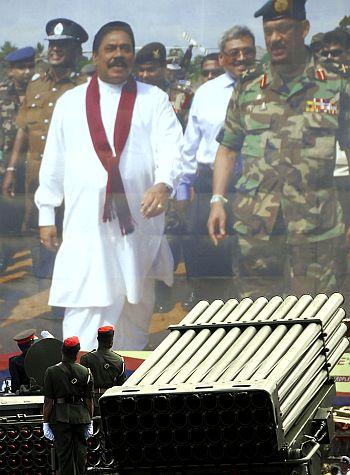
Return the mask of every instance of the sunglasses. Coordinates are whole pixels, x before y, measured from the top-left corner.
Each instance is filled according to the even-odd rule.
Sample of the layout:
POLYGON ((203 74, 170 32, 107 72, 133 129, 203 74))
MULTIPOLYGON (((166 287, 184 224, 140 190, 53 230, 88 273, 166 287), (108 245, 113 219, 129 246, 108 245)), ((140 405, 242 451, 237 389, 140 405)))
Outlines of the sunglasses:
POLYGON ((244 48, 241 48, 233 49, 227 52, 223 50, 223 54, 234 59, 236 59, 241 55, 245 57, 251 57, 255 55, 256 51, 255 47, 248 47, 244 48))
POLYGON ((342 56, 345 52, 344 50, 339 48, 340 49, 326 50, 325 49, 321 51, 321 55, 324 57, 332 56, 333 57, 342 56))
POLYGON ((201 73, 203 77, 208 77, 210 75, 217 76, 221 74, 222 74, 222 69, 214 69, 210 70, 202 70, 201 73))

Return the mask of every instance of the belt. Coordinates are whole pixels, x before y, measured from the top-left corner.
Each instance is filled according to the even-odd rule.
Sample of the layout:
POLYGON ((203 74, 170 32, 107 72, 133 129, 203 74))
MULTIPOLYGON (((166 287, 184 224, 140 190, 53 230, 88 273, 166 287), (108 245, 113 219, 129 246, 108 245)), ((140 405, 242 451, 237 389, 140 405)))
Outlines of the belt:
POLYGON ((97 394, 104 394, 108 388, 94 388, 94 393, 97 394))
POLYGON ((83 403, 84 401, 84 399, 80 396, 68 396, 70 397, 61 398, 57 398, 55 399, 55 403, 61 404, 63 403, 76 404, 83 403))

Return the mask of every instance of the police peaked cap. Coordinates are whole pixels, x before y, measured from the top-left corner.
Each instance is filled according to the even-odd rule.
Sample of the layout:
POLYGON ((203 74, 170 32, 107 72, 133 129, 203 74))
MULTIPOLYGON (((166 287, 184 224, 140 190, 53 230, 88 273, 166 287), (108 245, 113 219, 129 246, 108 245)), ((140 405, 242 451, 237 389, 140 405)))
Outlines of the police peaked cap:
POLYGON ((49 21, 46 26, 47 40, 51 41, 64 40, 74 40, 80 43, 86 42, 89 38, 87 32, 77 23, 71 20, 63 18, 58 18, 49 21))
POLYGON ((306 0, 268 0, 259 10, 255 12, 254 17, 258 17, 262 16, 264 21, 269 21, 276 20, 284 18, 291 18, 297 20, 306 20, 306 13, 305 6, 306 0))
POLYGON ((34 59, 36 52, 34 48, 30 46, 26 47, 20 48, 8 54, 4 57, 4 60, 13 63, 32 60, 34 59))
POLYGON ((163 66, 167 65, 166 64, 166 50, 165 46, 161 43, 157 42, 152 42, 144 46, 137 52, 135 60, 135 64, 142 64, 150 62, 153 63, 157 63, 163 66))
POLYGON ((24 344, 30 341, 35 339, 35 335, 36 329, 35 329, 31 328, 33 329, 28 329, 21 332, 17 334, 13 337, 13 340, 17 342, 17 344, 24 344))

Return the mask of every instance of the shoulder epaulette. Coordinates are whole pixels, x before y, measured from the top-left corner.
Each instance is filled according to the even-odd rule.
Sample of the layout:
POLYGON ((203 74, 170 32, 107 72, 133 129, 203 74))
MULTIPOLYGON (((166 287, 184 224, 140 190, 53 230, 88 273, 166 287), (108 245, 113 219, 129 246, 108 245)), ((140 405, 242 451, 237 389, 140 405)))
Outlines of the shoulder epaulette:
POLYGON ((346 64, 342 63, 337 63, 332 61, 328 59, 327 59, 322 62, 322 64, 321 68, 323 68, 328 72, 335 73, 333 74, 339 75, 344 78, 350 78, 350 66, 346 64))
POLYGON ((345 78, 350 78, 350 66, 346 64, 342 63, 334 63, 335 68, 337 73, 338 74, 345 78))
POLYGON ((31 81, 35 81, 40 78, 40 73, 36 73, 32 76, 31 81))
POLYGON ((253 79, 255 79, 259 77, 259 75, 264 74, 264 72, 262 66, 259 64, 257 64, 243 72, 241 76, 240 77, 240 83, 244 83, 253 79))

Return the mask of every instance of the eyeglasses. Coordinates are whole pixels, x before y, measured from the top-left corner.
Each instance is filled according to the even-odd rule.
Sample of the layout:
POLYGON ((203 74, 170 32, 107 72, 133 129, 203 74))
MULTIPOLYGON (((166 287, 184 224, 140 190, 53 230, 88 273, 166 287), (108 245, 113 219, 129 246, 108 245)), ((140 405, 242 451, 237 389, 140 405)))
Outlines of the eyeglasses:
POLYGON ((344 49, 338 48, 339 49, 328 50, 324 49, 321 51, 321 55, 324 57, 330 57, 328 56, 335 57, 336 57, 344 55, 345 53, 344 49))
POLYGON ((209 75, 215 76, 215 77, 220 75, 224 71, 221 69, 213 69, 211 70, 202 70, 201 73, 203 77, 209 77, 209 75))
POLYGON ((231 59, 236 59, 241 55, 245 57, 251 57, 255 55, 256 51, 255 47, 247 47, 245 48, 241 48, 233 49, 227 52, 226 51, 222 51, 222 53, 226 56, 233 58, 231 59))

